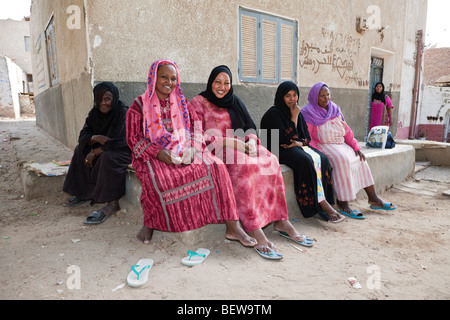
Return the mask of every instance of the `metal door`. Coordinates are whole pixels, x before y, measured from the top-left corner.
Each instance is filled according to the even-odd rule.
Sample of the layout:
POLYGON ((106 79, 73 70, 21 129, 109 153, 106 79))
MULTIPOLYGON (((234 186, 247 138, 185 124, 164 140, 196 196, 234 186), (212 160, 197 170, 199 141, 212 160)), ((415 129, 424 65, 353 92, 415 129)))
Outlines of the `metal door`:
POLYGON ((366 119, 366 124, 365 137, 367 137, 369 130, 370 123, 371 105, 371 99, 375 84, 379 82, 382 82, 383 78, 384 59, 376 57, 372 57, 371 60, 370 81, 369 82, 369 91, 367 108, 366 119))

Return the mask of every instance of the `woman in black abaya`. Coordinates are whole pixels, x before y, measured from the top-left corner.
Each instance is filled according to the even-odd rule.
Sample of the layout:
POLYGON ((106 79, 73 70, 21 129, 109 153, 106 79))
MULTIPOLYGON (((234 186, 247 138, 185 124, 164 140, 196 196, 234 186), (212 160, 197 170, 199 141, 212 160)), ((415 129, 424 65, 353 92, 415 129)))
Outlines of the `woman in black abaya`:
POLYGON ((66 179, 63 186, 63 191, 73 196, 63 205, 72 207, 91 200, 91 205, 98 203, 107 203, 104 207, 91 213, 84 223, 89 224, 100 224, 110 216, 120 210, 119 200, 125 193, 125 182, 127 166, 131 163, 131 153, 126 141, 126 113, 128 109, 119 99, 119 92, 116 86, 109 82, 101 82, 94 87, 94 104, 79 135, 78 145, 75 149, 66 179))

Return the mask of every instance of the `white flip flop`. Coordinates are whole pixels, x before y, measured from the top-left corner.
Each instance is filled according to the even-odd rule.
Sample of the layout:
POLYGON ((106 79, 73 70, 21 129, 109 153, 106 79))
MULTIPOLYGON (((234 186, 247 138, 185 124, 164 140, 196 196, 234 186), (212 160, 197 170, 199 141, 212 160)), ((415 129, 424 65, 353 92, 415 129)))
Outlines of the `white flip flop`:
POLYGON ((210 252, 210 250, 202 248, 199 248, 196 252, 190 251, 188 251, 188 257, 186 257, 182 258, 181 262, 185 265, 190 266, 195 266, 200 264, 209 256, 210 252))
POLYGON ((154 262, 153 259, 141 259, 137 264, 132 266, 131 269, 132 271, 128 274, 127 279, 127 283, 132 287, 139 287, 143 285, 147 282, 149 272, 154 262))

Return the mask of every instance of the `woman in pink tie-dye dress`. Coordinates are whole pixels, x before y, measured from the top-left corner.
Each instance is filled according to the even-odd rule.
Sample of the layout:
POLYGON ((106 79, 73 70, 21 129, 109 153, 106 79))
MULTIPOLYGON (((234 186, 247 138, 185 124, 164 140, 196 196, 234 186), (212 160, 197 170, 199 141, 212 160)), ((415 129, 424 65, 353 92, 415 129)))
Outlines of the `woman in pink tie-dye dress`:
POLYGON ((258 249, 263 252, 267 250, 274 249, 274 245, 266 237, 261 229, 274 221, 274 229, 300 242, 305 241, 311 243, 305 236, 298 233, 289 221, 284 184, 278 159, 259 143, 259 139, 256 135, 256 127, 241 100, 233 94, 231 73, 228 67, 220 66, 213 69, 209 78, 206 90, 192 100, 191 104, 202 122, 206 136, 211 136, 210 148, 214 148, 215 156, 223 160, 229 172, 235 196, 240 220, 246 232, 258 241, 258 249))

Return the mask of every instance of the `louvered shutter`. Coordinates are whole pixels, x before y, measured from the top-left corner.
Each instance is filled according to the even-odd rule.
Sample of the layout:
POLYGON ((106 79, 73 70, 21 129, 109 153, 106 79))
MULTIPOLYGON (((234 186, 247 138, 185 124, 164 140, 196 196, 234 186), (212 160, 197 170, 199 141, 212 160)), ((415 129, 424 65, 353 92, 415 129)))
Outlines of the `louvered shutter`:
POLYGON ((257 18, 250 16, 246 15, 242 15, 241 18, 241 76, 244 78, 257 78, 257 18))
POLYGON ((263 80, 276 81, 277 69, 276 53, 277 39, 277 26, 276 21, 262 19, 262 76, 263 80))
POLYGON ((290 25, 282 24, 281 27, 281 80, 294 80, 294 68, 293 64, 294 58, 294 28, 290 25))

